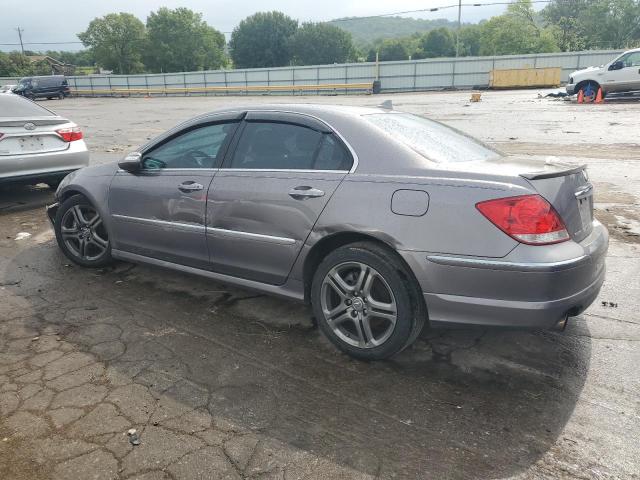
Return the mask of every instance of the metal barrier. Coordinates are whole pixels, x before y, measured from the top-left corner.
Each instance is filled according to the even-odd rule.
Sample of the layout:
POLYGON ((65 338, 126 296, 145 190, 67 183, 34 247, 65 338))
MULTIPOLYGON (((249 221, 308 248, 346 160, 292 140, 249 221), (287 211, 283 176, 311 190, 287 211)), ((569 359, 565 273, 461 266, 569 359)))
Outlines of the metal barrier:
MULTIPOLYGON (((78 95, 142 95, 146 94, 179 95, 297 94, 345 94, 357 91, 368 91, 374 81, 380 81, 380 93, 420 91, 443 89, 489 88, 490 82, 490 72, 495 70, 522 69, 561 68, 561 82, 566 82, 570 73, 575 70, 606 63, 622 52, 618 50, 601 51, 567 52, 522 55, 446 58, 374 63, 360 63, 271 68, 207 71, 155 74, 69 76, 68 80, 70 88, 78 95)), ((0 83, 16 83, 9 80, 0 78, 0 83)))

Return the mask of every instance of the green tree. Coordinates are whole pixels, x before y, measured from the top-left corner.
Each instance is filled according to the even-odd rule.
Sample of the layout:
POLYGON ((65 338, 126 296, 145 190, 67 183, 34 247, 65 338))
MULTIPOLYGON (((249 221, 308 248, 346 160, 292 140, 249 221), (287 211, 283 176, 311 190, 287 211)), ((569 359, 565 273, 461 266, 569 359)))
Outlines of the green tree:
POLYGON ((226 63, 224 51, 225 39, 222 33, 207 24, 202 18, 202 14, 194 12, 187 8, 177 8, 173 10, 163 7, 156 12, 152 12, 147 19, 147 46, 143 56, 145 65, 148 70, 155 72, 169 72, 217 69, 226 63))
POLYGON ((578 4, 560 0, 555 0, 543 10, 543 17, 555 28, 556 36, 561 47, 566 49, 583 48, 591 49, 604 48, 625 48, 637 45, 640 39, 640 0, 576 0, 578 4))
POLYGON ((501 55, 551 52, 559 50, 552 29, 541 27, 538 22, 530 0, 520 0, 509 5, 505 14, 493 17, 482 25, 480 55, 501 55))
MULTIPOLYGON (((37 75, 51 75, 51 68, 48 63, 43 61, 35 62, 31 61, 28 57, 17 51, 12 51, 14 52, 6 53, 0 52, 0 77, 19 77, 37 75)), ((35 54, 34 52, 24 52, 26 53, 35 54)))
POLYGON ((293 63, 297 65, 313 65, 352 62, 356 57, 356 50, 353 44, 351 34, 344 30, 326 23, 304 23, 293 35, 290 39, 289 47, 293 63))
POLYGON ((409 57, 409 50, 406 43, 403 39, 387 39, 381 42, 378 52, 379 52, 379 60, 382 61, 407 60, 409 57))
POLYGON ((236 68, 273 67, 285 66, 289 64, 291 59, 288 46, 290 37, 295 33, 298 27, 298 22, 280 12, 273 11, 271 12, 260 12, 246 18, 233 30, 229 44, 232 59, 236 68))
POLYGON ((418 48, 412 57, 413 58, 423 58, 446 57, 455 55, 455 38, 450 29, 442 27, 430 31, 425 34, 419 39, 418 48))
POLYGON ((461 28, 459 34, 459 56, 478 56, 480 53, 482 29, 481 25, 466 25, 461 28))
POLYGON ((143 71, 142 55, 145 45, 145 26, 141 21, 131 14, 127 13, 112 13, 100 18, 92 20, 86 31, 77 35, 86 47, 90 47, 98 64, 119 74, 139 73, 143 71))

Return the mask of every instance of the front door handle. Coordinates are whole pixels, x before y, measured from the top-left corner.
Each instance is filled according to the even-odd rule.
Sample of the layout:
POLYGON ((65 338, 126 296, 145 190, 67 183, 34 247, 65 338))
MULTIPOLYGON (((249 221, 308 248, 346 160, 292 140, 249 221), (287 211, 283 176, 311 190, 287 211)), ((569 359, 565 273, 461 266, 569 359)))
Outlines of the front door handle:
POLYGON ((188 181, 179 185, 178 188, 181 191, 187 193, 196 191, 200 191, 204 189, 203 185, 192 181, 188 181))
POLYGON ((303 200, 307 198, 313 198, 320 197, 324 196, 325 192, 321 190, 314 188, 310 186, 297 186, 289 191, 289 195, 293 198, 299 200, 303 200))

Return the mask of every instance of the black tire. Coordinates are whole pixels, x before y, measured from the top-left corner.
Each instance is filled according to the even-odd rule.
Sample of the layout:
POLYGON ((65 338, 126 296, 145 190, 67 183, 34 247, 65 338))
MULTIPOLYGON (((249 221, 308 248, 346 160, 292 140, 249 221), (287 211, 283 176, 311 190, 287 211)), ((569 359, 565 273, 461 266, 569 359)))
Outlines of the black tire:
POLYGON ((82 195, 74 195, 63 202, 56 213, 54 229, 58 245, 66 256, 75 263, 84 267, 99 268, 106 266, 113 262, 111 255, 111 243, 108 238, 108 233, 104 224, 99 217, 100 215, 97 209, 82 195), (82 221, 78 223, 78 240, 73 239, 73 233, 67 233, 63 234, 63 228, 68 232, 74 228, 64 228, 64 226, 69 220, 67 212, 73 217, 71 210, 78 211, 74 207, 78 207, 83 211, 94 211, 98 217, 99 225, 91 227, 90 223, 96 218, 91 216, 84 222, 84 212, 82 221), (81 246, 80 234, 87 237, 82 240, 89 245, 85 251, 87 256, 80 256, 81 246), (98 246, 97 240, 106 241, 106 245, 98 246), (100 248, 104 250, 98 254, 100 248), (90 240, 86 235, 92 236, 90 240))
MULTIPOLYGON (((317 268, 312 281, 311 300, 313 311, 322 332, 337 348, 357 359, 370 361, 386 359, 400 352, 413 343, 424 327, 427 315, 417 282, 413 276, 395 252, 371 242, 359 242, 340 247, 326 256, 317 268), (349 314, 354 318, 343 320, 338 325, 346 324, 344 328, 330 325, 326 315, 327 296, 336 295, 337 291, 333 286, 329 287, 328 274, 338 272, 342 268, 349 269, 352 265, 363 265, 370 268, 369 274, 377 278, 372 282, 380 282, 381 288, 389 291, 392 296, 390 302, 394 303, 396 319, 391 332, 380 344, 361 346, 354 345, 358 340, 358 331, 353 334, 348 329, 359 330, 362 339, 362 332, 367 332, 362 323, 357 327, 357 322, 362 322, 361 317, 354 317, 355 301, 351 301, 349 314), (327 292, 328 288, 333 289, 336 293, 327 292), (349 327, 352 322, 355 327, 349 327)), ((365 301, 364 314, 368 313, 366 307, 375 312, 375 307, 365 301)), ((343 308, 340 297, 336 296, 338 300, 338 308, 343 308)), ((355 293, 365 298, 364 292, 355 293)), ((372 333, 373 329, 370 325, 368 332, 372 333)), ((371 339, 375 341, 375 332, 371 339)), ((365 333, 365 339, 370 340, 365 333)))
POLYGON ((65 97, 63 92, 59 92, 58 95, 58 99, 60 100, 64 100, 65 97))

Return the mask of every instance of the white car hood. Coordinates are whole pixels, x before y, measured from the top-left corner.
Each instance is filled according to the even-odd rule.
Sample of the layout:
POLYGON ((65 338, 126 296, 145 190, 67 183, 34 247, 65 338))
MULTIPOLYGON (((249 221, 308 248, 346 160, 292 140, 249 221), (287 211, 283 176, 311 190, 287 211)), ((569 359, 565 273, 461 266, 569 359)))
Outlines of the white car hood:
POLYGON ((583 69, 577 70, 571 73, 571 76, 581 75, 587 73, 592 72, 599 71, 603 69, 603 66, 593 66, 583 69))

